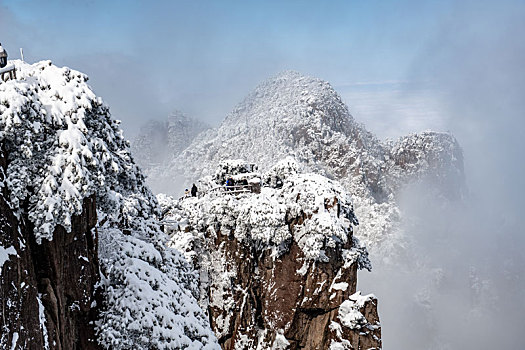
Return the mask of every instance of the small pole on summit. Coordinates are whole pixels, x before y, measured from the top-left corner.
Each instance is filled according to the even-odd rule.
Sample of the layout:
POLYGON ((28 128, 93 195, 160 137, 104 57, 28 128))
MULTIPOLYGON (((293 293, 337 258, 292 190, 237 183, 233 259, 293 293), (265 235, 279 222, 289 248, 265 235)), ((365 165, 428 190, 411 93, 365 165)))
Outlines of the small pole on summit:
POLYGON ((21 61, 22 60, 24 63, 24 57, 23 48, 20 48, 21 61))

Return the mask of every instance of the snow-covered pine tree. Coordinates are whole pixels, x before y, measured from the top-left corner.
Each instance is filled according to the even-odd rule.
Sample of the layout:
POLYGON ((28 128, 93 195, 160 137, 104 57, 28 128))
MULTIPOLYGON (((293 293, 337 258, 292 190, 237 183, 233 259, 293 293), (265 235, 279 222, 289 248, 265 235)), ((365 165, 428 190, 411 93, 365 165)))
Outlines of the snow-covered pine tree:
POLYGON ((37 242, 52 239, 55 228, 59 225, 70 231, 72 216, 82 214, 82 203, 85 198, 95 195, 97 206, 100 263, 101 267, 103 305, 98 305, 100 317, 97 323, 99 343, 105 348, 119 349, 140 348, 173 349, 218 349, 217 341, 210 329, 206 315, 196 303, 195 274, 179 253, 165 246, 166 238, 156 223, 158 212, 157 201, 145 184, 144 177, 130 155, 129 144, 124 138, 118 122, 111 118, 108 107, 95 95, 87 84, 88 76, 67 68, 59 68, 46 61, 31 65, 15 60, 19 75, 18 81, 10 81, 0 85, 0 137, 2 152, 7 161, 5 180, 0 184, 10 195, 9 204, 18 217, 25 215, 22 203, 29 203, 28 217, 34 225, 34 234, 37 242))

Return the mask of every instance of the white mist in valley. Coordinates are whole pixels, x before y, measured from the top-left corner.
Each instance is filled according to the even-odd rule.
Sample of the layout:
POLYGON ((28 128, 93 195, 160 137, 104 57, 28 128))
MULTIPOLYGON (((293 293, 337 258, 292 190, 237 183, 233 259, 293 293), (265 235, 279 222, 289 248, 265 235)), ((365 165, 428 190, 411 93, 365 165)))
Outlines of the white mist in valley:
POLYGON ((503 7, 482 3, 473 11, 466 6, 458 6, 457 12, 442 24, 442 29, 414 63, 414 71, 436 81, 436 97, 444 124, 458 139, 464 154, 467 194, 461 201, 449 201, 435 194, 424 184, 408 187, 401 194, 400 206, 403 219, 403 234, 409 245, 400 249, 410 253, 392 264, 383 262, 384 257, 373 253, 374 272, 360 274, 360 289, 373 288, 380 300, 379 309, 383 327, 383 339, 386 348, 394 350, 409 349, 517 349, 522 347, 522 341, 517 335, 525 328, 523 292, 525 288, 524 220, 525 192, 523 155, 525 130, 523 115, 525 108, 525 74, 522 67, 525 57, 525 42, 522 37, 525 27, 522 20, 524 5, 512 12, 503 7), (488 32, 484 20, 490 14, 494 24, 488 32))

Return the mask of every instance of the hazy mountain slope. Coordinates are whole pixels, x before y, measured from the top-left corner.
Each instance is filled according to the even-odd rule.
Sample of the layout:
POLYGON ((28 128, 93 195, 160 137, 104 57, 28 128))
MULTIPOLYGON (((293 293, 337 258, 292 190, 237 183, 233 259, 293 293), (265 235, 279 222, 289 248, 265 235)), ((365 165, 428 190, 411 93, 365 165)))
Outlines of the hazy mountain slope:
POLYGON ((208 174, 214 169, 220 160, 238 158, 257 163, 264 170, 279 160, 291 154, 306 167, 331 177, 343 177, 348 173, 344 167, 354 163, 357 158, 380 157, 382 151, 377 140, 361 126, 354 122, 346 106, 329 84, 321 80, 305 77, 295 72, 286 72, 261 84, 227 116, 219 128, 209 132, 193 142, 177 159, 171 170, 177 171, 176 167, 185 162, 187 175, 191 177, 208 174), (369 156, 360 151, 363 145, 373 151, 369 156), (345 164, 336 164, 341 161, 345 164))
POLYGON ((209 125, 198 120, 187 116, 180 111, 176 111, 164 121, 157 121, 153 120, 149 121, 143 125, 138 136, 131 142, 131 151, 134 158, 145 174, 148 185, 155 191, 164 191, 173 187, 173 182, 179 183, 171 176, 162 181, 162 176, 159 175, 159 170, 163 169, 164 164, 169 164, 173 158, 178 156, 198 135, 210 128, 209 125))
POLYGON ((165 163, 188 147, 197 135, 211 127, 207 124, 202 122, 194 118, 189 117, 180 111, 175 111, 164 121, 151 120, 145 123, 140 129, 139 133, 131 143, 131 152, 138 165, 146 172, 152 167, 165 163))

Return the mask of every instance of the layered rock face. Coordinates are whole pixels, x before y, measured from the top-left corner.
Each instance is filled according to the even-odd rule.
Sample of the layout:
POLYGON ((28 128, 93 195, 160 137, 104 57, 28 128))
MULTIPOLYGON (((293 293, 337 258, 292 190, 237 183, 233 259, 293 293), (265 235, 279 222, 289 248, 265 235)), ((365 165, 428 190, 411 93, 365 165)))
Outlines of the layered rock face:
MULTIPOLYGON (((3 188, 0 204, 0 231, 0 261, 3 265, 0 275, 0 305, 3 316, 0 320, 1 335, 0 344, 23 349, 100 349, 96 340, 94 322, 97 318, 97 309, 94 305, 100 305, 100 296, 95 293, 96 285, 100 279, 98 257, 97 232, 94 228, 97 220, 94 197, 86 198, 83 203, 82 215, 72 217, 71 230, 68 234, 60 225, 55 229, 52 240, 37 244, 33 232, 34 227, 26 215, 17 216, 4 199, 10 197, 7 190, 3 188)), ((3 174, 8 166, 3 156, 0 160, 2 167, 0 181, 4 181, 3 174)))
POLYGON ((371 295, 362 298, 356 290, 358 268, 370 268, 366 250, 351 233, 357 223, 348 194, 338 184, 316 174, 297 174, 297 164, 288 158, 263 176, 245 171, 254 167, 243 166, 240 161, 221 164, 213 179, 204 180, 199 184, 204 194, 199 198, 186 198, 178 202, 171 202, 161 195, 161 201, 166 207, 165 219, 173 223, 168 229, 172 237, 171 244, 181 250, 201 273, 201 305, 208 308, 212 327, 223 349, 381 349, 381 333, 377 310, 377 300, 371 295), (253 185, 232 190, 222 186, 225 170, 238 183, 262 182, 262 189, 253 185))
MULTIPOLYGON (((365 305, 355 310, 364 316, 364 321, 358 328, 351 325, 341 325, 340 314, 340 305, 356 292, 357 272, 357 263, 345 266, 340 250, 335 249, 327 253, 328 262, 305 263, 306 258, 296 243, 292 242, 288 252, 277 259, 269 253, 254 257, 250 249, 238 241, 218 232, 218 236, 210 247, 212 260, 226 262, 225 274, 230 276, 230 286, 224 284, 222 275, 210 277, 210 304, 209 309, 212 327, 219 337, 219 341, 223 349, 328 349, 333 345, 346 341, 354 349, 381 349, 381 335, 376 298, 370 298, 365 305), (223 303, 225 294, 230 305, 223 303)), ((347 243, 342 249, 349 249, 351 244, 347 243)))

